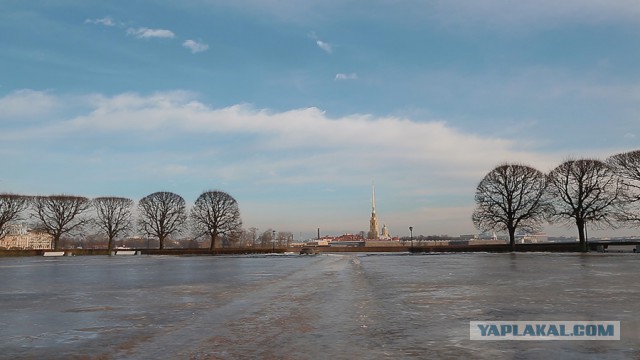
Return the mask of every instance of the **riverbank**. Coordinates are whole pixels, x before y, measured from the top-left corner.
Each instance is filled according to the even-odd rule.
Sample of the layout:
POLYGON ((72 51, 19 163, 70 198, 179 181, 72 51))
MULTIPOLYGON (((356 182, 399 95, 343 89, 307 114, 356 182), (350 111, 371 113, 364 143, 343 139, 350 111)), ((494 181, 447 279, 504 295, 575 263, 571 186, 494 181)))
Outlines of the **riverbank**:
MULTIPOLYGON (((511 247, 507 244, 470 244, 428 245, 419 244, 412 246, 380 246, 346 247, 317 246, 312 249, 317 253, 396 253, 400 252, 423 253, 453 253, 468 252, 501 253, 509 252, 511 247)), ((137 249, 115 250, 114 255, 137 255, 234 255, 282 253, 299 253, 302 248, 296 247, 287 248, 222 248, 211 251, 207 249, 137 249)), ((537 244, 516 244, 515 252, 580 252, 580 247, 578 243, 539 243, 537 244)), ((109 251, 105 249, 62 249, 57 251, 57 255, 76 256, 109 255, 109 251)), ((42 256, 46 253, 51 253, 51 250, 0 250, 0 257, 38 256, 42 256)))

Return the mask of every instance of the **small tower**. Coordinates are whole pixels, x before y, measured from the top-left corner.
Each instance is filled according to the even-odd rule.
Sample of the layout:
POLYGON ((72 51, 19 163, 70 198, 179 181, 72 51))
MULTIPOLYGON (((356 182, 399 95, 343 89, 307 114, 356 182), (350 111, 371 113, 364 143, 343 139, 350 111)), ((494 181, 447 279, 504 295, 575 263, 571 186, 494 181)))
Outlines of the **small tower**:
POLYGON ((379 238, 379 234, 378 229, 379 227, 375 209, 375 187, 376 186, 372 185, 372 210, 370 222, 370 229, 367 238, 371 240, 375 240, 379 238))
POLYGON ((386 240, 390 239, 392 237, 389 234, 388 228, 387 228, 386 224, 383 224, 382 231, 382 235, 381 237, 386 240))

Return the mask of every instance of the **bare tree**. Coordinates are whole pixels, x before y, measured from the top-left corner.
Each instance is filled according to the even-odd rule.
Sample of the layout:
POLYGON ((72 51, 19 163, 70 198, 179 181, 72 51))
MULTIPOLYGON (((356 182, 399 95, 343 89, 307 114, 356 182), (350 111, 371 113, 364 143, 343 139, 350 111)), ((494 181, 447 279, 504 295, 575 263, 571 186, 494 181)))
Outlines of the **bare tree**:
POLYGON ((4 193, 0 195, 0 239, 6 235, 8 225, 12 222, 19 220, 22 212, 28 208, 29 204, 29 197, 15 194, 4 193))
POLYGON ((594 226, 612 225, 615 218, 615 209, 622 193, 622 187, 619 179, 608 165, 598 160, 583 159, 579 160, 568 160, 552 170, 548 176, 549 193, 553 202, 554 209, 550 221, 564 221, 569 223, 574 222, 578 229, 579 239, 582 251, 587 252, 586 235, 586 227, 588 222, 594 226))
POLYGON ((92 220, 85 215, 91 207, 92 201, 85 197, 65 195, 54 195, 52 196, 39 196, 34 198, 33 202, 34 212, 33 216, 37 219, 37 227, 53 237, 54 249, 58 250, 60 239, 63 235, 79 231, 92 220))
POLYGON ((113 249, 114 241, 117 237, 125 235, 131 229, 132 219, 132 215, 131 211, 134 204, 133 200, 127 198, 117 197, 100 197, 94 199, 94 205, 96 209, 96 225, 108 236, 108 249, 110 254, 113 249))
POLYGON ((254 235, 251 231, 250 229, 240 229, 237 233, 238 239, 237 246, 241 248, 245 248, 253 246, 254 240, 254 235))
POLYGON ((640 227, 640 150, 637 150, 615 155, 607 159, 607 164, 611 166, 616 175, 621 178, 624 192, 621 195, 621 205, 618 212, 618 220, 636 227, 640 227))
POLYGON ((275 235, 276 231, 270 228, 266 230, 258 237, 258 242, 262 248, 269 247, 273 246, 273 242, 275 241, 275 235))
POLYGON ((216 190, 203 192, 196 201, 191 211, 191 216, 197 233, 210 237, 210 250, 214 250, 215 246, 215 242, 219 236, 230 236, 231 234, 240 230, 242 225, 238 204, 236 200, 230 195, 225 192, 216 190))
POLYGON ((256 246, 256 241, 258 236, 257 234, 259 229, 255 227, 252 227, 248 229, 250 234, 251 234, 251 246, 254 247, 256 246))
POLYGON ((187 218, 185 200, 180 196, 171 192, 155 192, 141 199, 138 204, 139 213, 139 217, 138 221, 141 232, 148 236, 158 237, 159 241, 159 248, 164 249, 165 240, 170 236, 179 233, 184 229, 187 218))
POLYGON ((546 215, 550 208, 549 204, 545 198, 546 178, 543 173, 529 166, 513 164, 504 164, 497 167, 487 174, 479 184, 476 190, 475 199, 477 207, 472 216, 473 223, 479 230, 508 231, 511 251, 515 250, 515 233, 517 228, 526 231, 539 231, 546 215))
POLYGON ((240 227, 236 230, 232 231, 227 234, 222 235, 222 237, 226 247, 236 248, 241 247, 242 247, 242 236, 243 231, 240 227))
POLYGON ((290 232, 280 231, 282 232, 278 232, 277 240, 278 246, 283 247, 288 247, 293 239, 293 234, 294 233, 290 232))

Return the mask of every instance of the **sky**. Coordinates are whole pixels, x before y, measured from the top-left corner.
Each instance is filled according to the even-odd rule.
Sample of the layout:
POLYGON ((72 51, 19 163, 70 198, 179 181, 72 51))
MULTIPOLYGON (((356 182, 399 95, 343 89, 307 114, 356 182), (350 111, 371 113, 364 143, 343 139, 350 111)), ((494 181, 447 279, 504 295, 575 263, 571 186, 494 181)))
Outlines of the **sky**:
MULTIPOLYGON (((313 1, 279 0, 153 0, 106 1, 84 0, 5 0, 0 3, 0 154, 3 166, 0 175, 0 191, 32 195, 69 194, 91 197, 122 196, 137 200, 155 191, 173 191, 192 204, 201 192, 214 189, 226 191, 238 201, 245 227, 291 232, 304 238, 315 234, 318 227, 327 236, 368 231, 373 183, 379 222, 387 225, 392 236, 409 236, 409 225, 415 234, 478 234, 471 221, 476 184, 494 167, 505 162, 527 164, 547 173, 568 158, 598 158, 637 149, 640 133, 640 5, 637 0, 518 0, 335 0, 313 1)), ((545 226, 548 234, 574 234, 574 228, 545 226)))

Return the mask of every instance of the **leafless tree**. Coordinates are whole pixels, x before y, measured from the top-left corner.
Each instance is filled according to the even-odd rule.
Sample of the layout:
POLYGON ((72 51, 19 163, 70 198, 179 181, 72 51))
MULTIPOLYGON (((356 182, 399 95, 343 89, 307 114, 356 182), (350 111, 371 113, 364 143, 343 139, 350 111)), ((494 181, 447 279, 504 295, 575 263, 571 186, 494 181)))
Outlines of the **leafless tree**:
POLYGON ((611 166, 616 175, 621 178, 624 191, 621 196, 621 200, 618 215, 618 219, 622 222, 633 226, 640 227, 640 150, 636 150, 618 154, 607 159, 607 164, 611 166))
POLYGON ((54 195, 52 196, 38 196, 33 199, 34 216, 38 222, 36 227, 52 236, 53 238, 54 249, 58 249, 60 239, 63 235, 72 233, 80 230, 91 221, 90 217, 84 216, 91 207, 92 201, 85 197, 65 195, 54 195))
POLYGON ((108 249, 110 254, 113 249, 114 241, 117 237, 125 235, 131 229, 132 219, 132 208, 134 204, 133 200, 127 198, 117 197, 98 197, 93 200, 96 211, 96 225, 105 233, 108 238, 108 249))
POLYGON ((201 194, 196 201, 191 211, 191 216, 196 233, 208 236, 210 240, 210 250, 214 250, 215 246, 215 242, 219 236, 229 236, 241 230, 242 222, 237 201, 230 195, 225 192, 216 190, 214 191, 207 191, 201 194))
POLYGON ((580 160, 567 160, 550 172, 548 176, 549 192, 553 203, 554 209, 550 220, 555 222, 562 221, 575 224, 578 229, 579 239, 582 251, 587 251, 586 236, 587 222, 593 226, 613 225, 616 212, 615 210, 623 189, 621 182, 610 166, 599 160, 582 159, 580 160))
POLYGON ((237 248, 242 247, 242 241, 243 231, 240 227, 236 230, 230 232, 221 236, 222 240, 223 247, 237 248))
POLYGON ((238 238, 237 246, 241 248, 243 248, 252 247, 254 242, 254 234, 249 230, 246 229, 242 229, 237 232, 238 238))
POLYGON ((259 229, 255 227, 250 227, 248 230, 251 235, 251 239, 250 243, 252 247, 255 247, 256 245, 256 241, 258 236, 257 234, 259 229))
POLYGON ((266 230, 258 237, 257 243, 258 242, 262 248, 268 247, 272 247, 275 240, 275 235, 276 231, 270 228, 266 230))
POLYGON ((551 209, 545 197, 546 178, 543 173, 529 166, 514 164, 504 164, 498 166, 486 175, 477 187, 475 195, 476 209, 472 216, 473 223, 477 228, 482 230, 507 231, 509 235, 511 251, 515 250, 515 235, 516 229, 527 231, 538 231, 544 221, 546 213, 551 209))
POLYGON ((277 240, 278 246, 283 247, 288 247, 293 239, 293 234, 292 232, 280 231, 282 232, 278 232, 277 240))
POLYGON ((159 248, 164 249, 165 241, 169 236, 180 233, 184 228, 186 224, 187 216, 185 201, 181 196, 171 192, 155 192, 141 199, 138 204, 139 216, 138 222, 141 232, 148 236, 158 237, 159 241, 159 248))
POLYGON ((22 195, 4 193, 0 195, 0 239, 6 235, 8 225, 12 222, 19 220, 22 212, 28 208, 30 198, 22 195))

